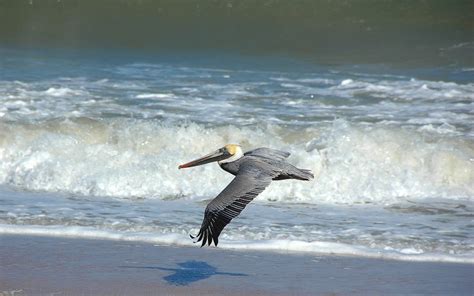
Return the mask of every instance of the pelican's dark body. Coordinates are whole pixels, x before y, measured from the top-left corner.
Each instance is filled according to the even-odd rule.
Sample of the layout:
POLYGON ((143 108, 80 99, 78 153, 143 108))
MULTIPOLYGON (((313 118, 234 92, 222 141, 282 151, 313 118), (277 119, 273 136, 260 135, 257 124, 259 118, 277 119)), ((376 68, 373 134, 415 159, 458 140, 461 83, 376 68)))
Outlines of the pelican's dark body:
POLYGON ((237 175, 242 164, 247 163, 262 163, 261 167, 271 170, 279 174, 271 179, 274 180, 297 179, 300 180, 309 180, 313 178, 312 173, 308 170, 298 168, 283 160, 291 154, 278 151, 279 158, 271 158, 275 156, 275 152, 273 154, 269 152, 278 150, 266 148, 260 148, 245 153, 243 157, 235 161, 226 163, 219 163, 220 167, 224 170, 234 175, 237 175))

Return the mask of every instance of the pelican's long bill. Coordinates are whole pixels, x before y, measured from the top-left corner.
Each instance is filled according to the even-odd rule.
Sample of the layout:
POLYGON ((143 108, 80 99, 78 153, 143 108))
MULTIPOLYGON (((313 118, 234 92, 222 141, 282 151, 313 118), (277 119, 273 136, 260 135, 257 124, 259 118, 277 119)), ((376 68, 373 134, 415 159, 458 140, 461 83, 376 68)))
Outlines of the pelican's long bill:
POLYGON ((227 158, 231 155, 228 155, 227 151, 223 149, 220 149, 216 151, 200 158, 184 164, 178 166, 179 169, 185 168, 202 165, 205 164, 212 162, 219 161, 227 158))

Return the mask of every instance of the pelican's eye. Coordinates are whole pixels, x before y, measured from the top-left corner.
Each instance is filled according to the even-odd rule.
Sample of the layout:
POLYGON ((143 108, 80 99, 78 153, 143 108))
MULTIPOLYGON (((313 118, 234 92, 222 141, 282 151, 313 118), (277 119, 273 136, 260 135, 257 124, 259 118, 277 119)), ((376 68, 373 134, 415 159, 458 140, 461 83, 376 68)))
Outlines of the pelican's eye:
POLYGON ((222 147, 224 148, 221 148, 218 150, 219 152, 224 154, 225 155, 230 155, 230 154, 226 147, 222 147))

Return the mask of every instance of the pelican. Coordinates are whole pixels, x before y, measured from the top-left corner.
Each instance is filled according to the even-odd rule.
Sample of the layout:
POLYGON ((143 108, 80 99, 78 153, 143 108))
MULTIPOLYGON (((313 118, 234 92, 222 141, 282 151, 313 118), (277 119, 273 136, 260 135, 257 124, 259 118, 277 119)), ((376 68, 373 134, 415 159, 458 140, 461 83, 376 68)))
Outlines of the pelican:
MULTIPOLYGON (((300 169, 284 161, 291 153, 268 148, 259 148, 243 153, 240 145, 234 144, 229 144, 211 153, 187 163, 178 166, 179 169, 197 166, 217 161, 222 169, 236 176, 223 191, 208 204, 205 210, 203 221, 195 242, 202 241, 201 247, 206 244, 210 246, 213 241, 216 247, 218 243, 218 237, 224 228, 233 218, 237 217, 244 208, 274 180, 296 179, 308 181, 314 178, 312 171, 305 169, 300 169)), ((196 238, 190 234, 192 239, 196 238)))

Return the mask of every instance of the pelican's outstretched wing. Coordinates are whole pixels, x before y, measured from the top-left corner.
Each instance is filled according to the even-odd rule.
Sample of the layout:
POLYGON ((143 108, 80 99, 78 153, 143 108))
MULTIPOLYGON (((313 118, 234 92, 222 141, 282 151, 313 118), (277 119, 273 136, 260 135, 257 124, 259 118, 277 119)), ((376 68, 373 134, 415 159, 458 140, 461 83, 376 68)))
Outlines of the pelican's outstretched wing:
POLYGON ((258 148, 247 152, 243 155, 262 157, 282 161, 290 156, 290 153, 285 151, 277 150, 269 148, 263 148, 258 148))
POLYGON ((249 202, 250 202, 259 194, 271 183, 272 179, 275 175, 272 171, 261 167, 261 164, 250 163, 252 164, 242 165, 237 175, 221 193, 207 205, 205 212, 204 217, 200 230, 197 236, 197 242, 202 241, 202 246, 212 244, 212 240, 217 247, 219 236, 224 227, 244 209, 249 202))

